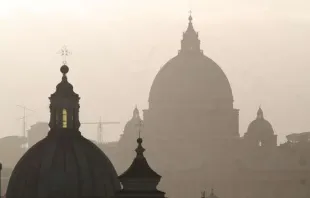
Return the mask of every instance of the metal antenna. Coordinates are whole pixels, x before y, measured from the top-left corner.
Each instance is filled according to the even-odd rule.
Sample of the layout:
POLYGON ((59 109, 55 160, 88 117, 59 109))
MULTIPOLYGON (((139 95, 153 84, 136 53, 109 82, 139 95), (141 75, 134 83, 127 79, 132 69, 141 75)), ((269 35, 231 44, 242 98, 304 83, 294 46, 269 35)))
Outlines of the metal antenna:
POLYGON ((19 105, 15 105, 18 107, 22 108, 23 110, 23 117, 19 118, 23 120, 23 130, 22 135, 23 137, 27 137, 26 128, 26 116, 27 118, 26 111, 36 112, 35 111, 30 109, 25 106, 19 105))
POLYGON ((103 142, 102 133, 102 124, 101 117, 100 115, 98 126, 97 138, 100 144, 101 143, 103 142))

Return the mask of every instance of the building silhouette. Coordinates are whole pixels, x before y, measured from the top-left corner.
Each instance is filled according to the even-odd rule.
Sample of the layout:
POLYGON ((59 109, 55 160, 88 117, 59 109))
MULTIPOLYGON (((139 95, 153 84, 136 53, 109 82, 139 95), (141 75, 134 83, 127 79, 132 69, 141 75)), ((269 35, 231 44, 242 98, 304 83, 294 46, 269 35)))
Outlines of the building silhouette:
POLYGON ((242 138, 239 134, 239 110, 234 108, 232 91, 228 79, 220 67, 211 59, 205 56, 201 48, 198 34, 194 29, 192 16, 189 16, 188 26, 181 41, 181 48, 176 56, 167 62, 158 73, 151 87, 149 98, 149 107, 143 111, 143 120, 137 107, 133 111, 133 116, 126 125, 123 134, 118 142, 97 145, 109 156, 114 165, 109 160, 94 144, 82 137, 79 131, 79 96, 73 91, 73 87, 67 80, 68 67, 64 65, 61 69, 63 76, 61 83, 57 85, 55 93, 51 95, 49 131, 47 137, 32 146, 18 162, 12 174, 7 191, 7 197, 78 197, 95 196, 120 198, 129 197, 165 197, 165 193, 170 197, 186 198, 191 197, 199 197, 199 192, 207 187, 216 188, 216 194, 212 189, 210 195, 202 194, 201 198, 310 198, 310 192, 310 132, 287 135, 288 142, 277 146, 277 136, 271 122, 267 121, 268 114, 264 114, 263 109, 259 107, 257 113, 253 112, 253 120, 242 138), (148 148, 145 154, 142 145, 142 139, 139 135, 135 157, 132 152, 135 146, 134 141, 137 136, 137 127, 143 126, 143 144, 148 148), (118 178, 114 167, 121 174, 118 178), (150 163, 156 172, 147 164, 150 163), (163 189, 164 193, 156 188, 163 189))
POLYGON ((122 189, 116 193, 116 198, 135 198, 139 197, 160 198, 165 198, 165 193, 157 189, 157 186, 161 178, 161 176, 151 169, 146 159, 143 154, 145 150, 142 146, 142 138, 139 137, 137 140, 138 146, 135 151, 136 151, 136 156, 130 166, 124 173, 119 176, 119 179, 122 185, 122 189))
POLYGON ((38 122, 33 125, 29 127, 31 128, 27 131, 28 137, 27 135, 28 141, 28 146, 29 148, 36 144, 38 142, 43 139, 47 136, 49 130, 49 126, 48 123, 44 122, 38 122))
POLYGON ((14 167, 17 162, 24 153, 25 151, 26 150, 22 147, 27 143, 27 138, 26 138, 22 136, 6 136, 8 137, 1 138, 0 141, 0 161, 3 162, 3 167, 10 168, 10 167, 14 167))
POLYGON ((6 194, 6 198, 30 198, 55 197, 59 198, 72 197, 113 197, 116 190, 120 189, 120 184, 115 170, 112 164, 105 154, 94 144, 82 136, 79 130, 80 125, 79 118, 79 95, 73 91, 73 86, 68 82, 66 74, 70 70, 66 65, 62 65, 61 70, 63 74, 62 81, 57 85, 56 90, 50 97, 50 120, 49 124, 50 130, 45 138, 34 145, 26 152, 16 165, 11 175, 6 194))
MULTIPOLYGON (((206 187, 213 187, 217 189, 217 196, 222 198, 258 198, 262 197, 271 198, 303 198, 310 197, 310 156, 306 154, 310 149, 309 137, 306 141, 290 141, 278 147, 277 138, 271 123, 267 120, 262 108, 258 109, 256 117, 249 125, 248 130, 242 138, 239 134, 239 110, 234 108, 232 91, 228 79, 220 67, 211 59, 205 56, 201 48, 198 34, 194 29, 192 16, 190 16, 187 29, 184 33, 181 42, 181 48, 176 56, 167 62, 160 70, 156 76, 150 89, 148 109, 143 110, 144 144, 148 149, 146 155, 148 160, 163 178, 158 186, 166 192, 168 197, 186 198, 191 197, 199 197, 199 192, 206 187)), ((110 156, 119 172, 124 170, 123 164, 128 163, 125 156, 132 155, 128 147, 132 146, 129 142, 134 137, 129 130, 124 130, 122 137, 118 143, 116 155, 110 156)), ((211 198, 216 194, 210 194, 211 198)))

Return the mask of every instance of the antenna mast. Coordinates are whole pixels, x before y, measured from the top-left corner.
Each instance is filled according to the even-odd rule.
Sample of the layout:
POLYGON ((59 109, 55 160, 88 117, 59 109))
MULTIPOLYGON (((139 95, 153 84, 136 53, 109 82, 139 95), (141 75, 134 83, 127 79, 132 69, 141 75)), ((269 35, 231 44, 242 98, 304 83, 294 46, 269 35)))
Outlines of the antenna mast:
POLYGON ((29 111, 34 112, 34 110, 32 110, 26 107, 27 106, 17 105, 17 107, 19 107, 23 109, 23 117, 19 118, 23 120, 23 128, 22 135, 23 137, 27 137, 26 128, 26 120, 27 114, 26 116, 26 111, 29 111))
POLYGON ((97 141, 100 143, 104 142, 103 141, 102 134, 102 126, 101 115, 100 117, 98 125, 97 137, 97 141))

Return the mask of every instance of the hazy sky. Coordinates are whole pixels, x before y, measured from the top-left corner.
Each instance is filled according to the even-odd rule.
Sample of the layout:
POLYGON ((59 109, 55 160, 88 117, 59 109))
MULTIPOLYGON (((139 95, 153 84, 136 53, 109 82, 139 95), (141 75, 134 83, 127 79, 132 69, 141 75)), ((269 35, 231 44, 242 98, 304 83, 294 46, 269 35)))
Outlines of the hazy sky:
MULTIPOLYGON (((0 126, 1 136, 22 134, 22 122, 18 118, 22 116, 22 109, 16 107, 17 103, 37 111, 28 117, 28 126, 38 121, 47 121, 49 117, 48 98, 61 78, 60 69, 62 58, 56 53, 65 43, 72 51, 72 55, 67 59, 70 68, 69 79, 81 97, 81 121, 97 121, 101 115, 104 120, 120 121, 122 125, 105 127, 107 140, 115 140, 132 114, 135 104, 144 109, 148 107, 147 103, 150 86, 160 67, 178 53, 182 33, 186 28, 189 9, 193 11, 194 25, 200 36, 204 53, 218 63, 227 75, 233 90, 236 108, 240 109, 240 134, 244 133, 248 125, 255 117, 258 106, 261 104, 266 117, 272 124, 276 132, 283 142, 287 133, 310 131, 310 75, 310 2, 306 0, 158 0, 66 0, 31 0, 0 0, 0 49, 1 57, 0 88, 2 92, 0 107, 0 116, 2 120, 0 126)), ((97 126, 83 126, 82 131, 86 137, 95 138, 97 126)))

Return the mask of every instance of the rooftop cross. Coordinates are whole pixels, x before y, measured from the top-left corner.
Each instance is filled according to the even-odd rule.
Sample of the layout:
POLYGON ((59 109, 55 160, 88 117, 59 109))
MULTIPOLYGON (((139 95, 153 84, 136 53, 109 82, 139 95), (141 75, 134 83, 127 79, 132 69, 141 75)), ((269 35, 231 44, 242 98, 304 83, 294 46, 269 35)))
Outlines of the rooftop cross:
POLYGON ((67 57, 68 56, 72 54, 72 52, 68 50, 67 46, 66 45, 61 48, 61 49, 58 53, 59 55, 60 53, 63 58, 63 65, 66 65, 67 63, 66 59, 67 57))

